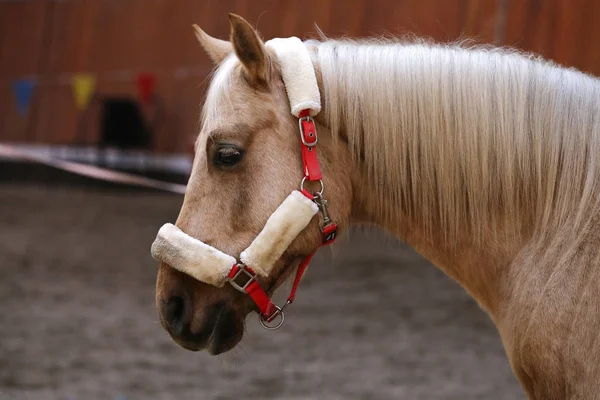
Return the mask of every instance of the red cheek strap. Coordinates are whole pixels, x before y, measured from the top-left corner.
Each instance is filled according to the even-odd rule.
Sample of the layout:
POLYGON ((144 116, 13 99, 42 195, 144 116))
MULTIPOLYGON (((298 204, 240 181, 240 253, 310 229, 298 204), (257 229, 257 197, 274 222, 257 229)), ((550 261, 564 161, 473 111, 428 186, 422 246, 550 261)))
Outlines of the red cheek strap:
POLYGON ((299 124, 301 144, 301 149, 303 165, 303 172, 308 181, 317 181, 322 179, 322 175, 317 155, 317 147, 318 139, 315 122, 309 114, 309 110, 303 110, 299 116, 299 124))

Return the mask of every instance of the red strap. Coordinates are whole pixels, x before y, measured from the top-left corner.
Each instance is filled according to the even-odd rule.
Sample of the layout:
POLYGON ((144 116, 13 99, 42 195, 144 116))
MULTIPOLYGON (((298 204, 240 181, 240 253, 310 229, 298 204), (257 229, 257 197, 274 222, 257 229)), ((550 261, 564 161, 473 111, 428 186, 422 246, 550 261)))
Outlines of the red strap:
MULTIPOLYGON (((267 320, 271 318, 277 310, 277 307, 272 302, 266 293, 255 278, 245 289, 247 293, 255 303, 259 309, 262 316, 267 320)), ((287 303, 291 304, 294 301, 298 286, 313 256, 317 252, 315 251, 304 259, 301 262, 298 267, 292 288, 287 300, 287 303)), ((229 274, 229 278, 232 279, 241 268, 236 264, 232 268, 229 274)), ((243 267, 253 273, 255 273, 248 267, 243 267)))
POLYGON ((316 252, 315 251, 304 259, 299 265, 296 274, 292 288, 289 296, 288 297, 287 302, 291 304, 294 301, 296 293, 298 287, 302 277, 306 270, 312 258, 316 252))
POLYGON ((228 277, 232 286, 239 290, 244 290, 252 299, 258 307, 263 317, 267 318, 273 315, 277 310, 275 306, 271 301, 256 279, 256 273, 249 267, 245 265, 235 264, 231 269, 228 275, 228 277), (235 280, 238 276, 242 276, 242 279, 247 279, 239 283, 235 280))
POLYGON ((304 118, 309 116, 309 110, 303 110, 299 116, 304 119, 300 119, 301 131, 301 146, 303 165, 303 172, 308 181, 317 181, 323 178, 318 160, 316 145, 318 140, 317 136, 316 127, 313 118, 304 118))
POLYGON ((229 280, 230 279, 233 279, 236 274, 239 270, 240 269, 238 265, 236 264, 234 264, 228 275, 229 280))
POLYGON ((310 200, 313 200, 314 198, 314 196, 309 192, 305 189, 302 189, 301 192, 306 197, 310 200))
MULTIPOLYGON (((295 278, 292 286, 290 294, 287 299, 287 303, 291 304, 295 299, 296 293, 300 282, 302 277, 306 271, 311 260, 315 254, 318 249, 312 253, 302 260, 297 269, 295 278)), ((335 236, 334 239, 328 241, 324 241, 320 247, 325 246, 332 243, 335 239, 335 236)))
POLYGON ((337 224, 334 222, 330 222, 329 224, 323 227, 322 228, 322 245, 328 245, 334 242, 337 237, 337 224))
POLYGON ((267 319, 275 313, 277 309, 268 296, 257 281, 255 279, 246 289, 248 294, 256 304, 260 310, 261 314, 267 319))

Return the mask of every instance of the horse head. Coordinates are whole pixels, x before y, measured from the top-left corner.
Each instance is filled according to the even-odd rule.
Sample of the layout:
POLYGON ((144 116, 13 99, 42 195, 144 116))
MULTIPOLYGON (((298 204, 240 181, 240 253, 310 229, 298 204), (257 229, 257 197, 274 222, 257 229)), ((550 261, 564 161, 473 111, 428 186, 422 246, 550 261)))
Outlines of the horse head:
MULTIPOLYGON (((259 234, 269 218, 288 195, 299 186, 304 176, 298 118, 290 114, 290 104, 282 76, 281 66, 274 51, 265 45, 255 30, 241 17, 230 14, 230 41, 215 39, 194 25, 197 39, 217 67, 210 83, 202 113, 199 136, 196 141, 194 162, 183 203, 175 225, 185 234, 237 259, 259 234)), ((231 350, 243 337, 245 317, 258 308, 251 298, 230 285, 214 286, 195 279, 165 262, 161 262, 157 276, 156 303, 162 325, 177 343, 189 350, 207 349, 212 355, 231 350)), ((335 144, 326 126, 317 121, 318 129, 319 159, 331 215, 343 228, 351 210, 352 187, 347 150, 344 146, 335 144)), ((314 252, 323 242, 318 220, 315 216, 276 260, 266 276, 257 276, 258 283, 269 295, 290 276, 301 261, 314 252)), ((306 183, 306 190, 320 192, 319 182, 306 183)))

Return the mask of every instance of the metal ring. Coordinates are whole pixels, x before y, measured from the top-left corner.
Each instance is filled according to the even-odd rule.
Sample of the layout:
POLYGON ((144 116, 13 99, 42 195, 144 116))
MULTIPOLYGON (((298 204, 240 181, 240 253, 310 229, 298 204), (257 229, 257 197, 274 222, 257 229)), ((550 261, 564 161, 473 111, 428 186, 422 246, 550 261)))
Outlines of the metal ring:
POLYGON ((273 316, 271 317, 274 319, 278 317, 276 316, 280 316, 280 321, 275 325, 268 325, 269 321, 265 318, 264 318, 262 314, 259 314, 259 321, 260 323, 263 327, 264 328, 268 330, 275 330, 279 328, 283 325, 285 318, 284 312, 283 312, 281 308, 275 305, 275 306, 277 310, 273 316))
MULTIPOLYGON (((320 191, 315 192, 321 197, 324 191, 324 184, 321 178, 318 182, 320 183, 320 191)), ((302 178, 302 180, 300 186, 301 191, 304 191, 304 184, 307 178, 306 176, 302 178)))

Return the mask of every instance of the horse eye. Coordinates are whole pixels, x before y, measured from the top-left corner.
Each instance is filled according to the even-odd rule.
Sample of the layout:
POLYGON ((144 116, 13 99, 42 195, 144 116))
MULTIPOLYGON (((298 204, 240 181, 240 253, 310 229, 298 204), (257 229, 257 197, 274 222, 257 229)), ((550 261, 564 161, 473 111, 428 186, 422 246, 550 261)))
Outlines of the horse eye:
POLYGON ((217 148, 213 156, 213 164, 217 166, 221 166, 228 167, 236 165, 242 159, 243 155, 243 150, 231 145, 226 145, 217 148))

